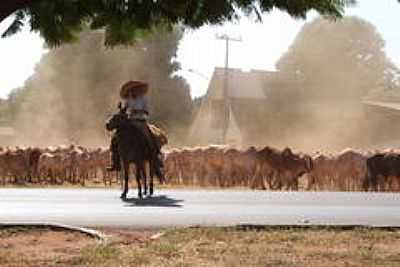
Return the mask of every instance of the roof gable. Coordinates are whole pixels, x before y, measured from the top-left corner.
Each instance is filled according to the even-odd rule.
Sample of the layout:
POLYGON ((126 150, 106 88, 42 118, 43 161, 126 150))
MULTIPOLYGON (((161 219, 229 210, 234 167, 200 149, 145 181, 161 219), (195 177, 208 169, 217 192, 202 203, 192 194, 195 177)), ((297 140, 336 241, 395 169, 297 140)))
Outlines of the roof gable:
MULTIPOLYGON (((232 98, 257 99, 262 99, 266 98, 264 90, 264 84, 266 79, 270 76, 274 74, 273 72, 250 70, 252 71, 242 71, 238 69, 228 69, 227 76, 228 92, 228 96, 232 98)), ((208 91, 208 97, 215 99, 223 99, 224 95, 225 72, 225 68, 215 68, 212 79, 211 79, 208 91)))

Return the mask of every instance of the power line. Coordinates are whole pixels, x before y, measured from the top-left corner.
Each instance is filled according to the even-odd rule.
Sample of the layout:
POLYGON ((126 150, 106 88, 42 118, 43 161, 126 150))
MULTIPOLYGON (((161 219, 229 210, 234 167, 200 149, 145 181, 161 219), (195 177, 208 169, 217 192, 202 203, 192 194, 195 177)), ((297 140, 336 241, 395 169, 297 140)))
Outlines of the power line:
POLYGON ((225 53, 226 51, 225 58, 225 69, 227 70, 229 66, 229 43, 232 41, 237 42, 241 42, 242 40, 242 38, 241 37, 237 38, 231 37, 227 34, 217 34, 216 37, 216 39, 220 40, 224 40, 225 42, 225 53))

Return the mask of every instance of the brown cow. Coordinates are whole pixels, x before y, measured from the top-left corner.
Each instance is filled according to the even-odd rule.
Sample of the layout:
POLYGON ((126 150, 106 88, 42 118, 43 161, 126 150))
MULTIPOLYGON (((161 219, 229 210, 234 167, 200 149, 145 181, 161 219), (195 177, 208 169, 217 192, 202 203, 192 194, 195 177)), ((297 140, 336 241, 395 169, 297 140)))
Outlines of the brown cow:
POLYGON ((303 175, 310 172, 313 167, 312 157, 304 154, 294 154, 288 147, 281 152, 266 146, 258 153, 259 163, 258 170, 262 170, 268 173, 263 174, 266 178, 270 188, 275 189, 298 190, 299 178, 303 175))
POLYGON ((168 184, 179 184, 179 176, 180 178, 178 156, 180 152, 178 149, 174 149, 164 153, 165 176, 165 177, 167 185, 168 184))
POLYGON ((312 158, 308 155, 304 154, 294 154, 288 147, 281 152, 282 157, 281 168, 278 172, 278 189, 282 189, 284 187, 288 190, 298 190, 299 186, 299 178, 305 174, 309 173, 312 170, 313 166, 312 158))
POLYGON ((367 168, 366 161, 367 157, 360 153, 350 149, 346 149, 339 154, 336 158, 336 164, 335 168, 337 180, 337 188, 341 191, 352 191, 361 190, 363 180, 366 174, 367 168))
POLYGON ((278 173, 281 168, 280 166, 282 160, 280 151, 277 150, 268 146, 266 146, 257 153, 258 158, 256 171, 255 180, 252 182, 253 186, 257 185, 265 188, 267 183, 269 188, 269 189, 273 190, 277 189, 277 183, 278 183, 277 179, 278 173))
POLYGON ((319 153, 313 156, 313 168, 311 172, 307 175, 308 181, 307 185, 306 190, 319 190, 317 191, 326 190, 333 190, 333 183, 335 175, 336 160, 333 156, 319 153))
POLYGON ((223 147, 219 146, 209 146, 203 150, 204 156, 204 163, 205 183, 212 186, 223 186, 224 182, 223 180, 224 160, 224 151, 223 147))
POLYGON ((28 176, 29 172, 29 167, 28 162, 25 151, 22 149, 18 148, 15 150, 8 150, 2 153, 3 176, 8 176, 14 179, 13 183, 19 183, 17 184, 23 183, 28 176))

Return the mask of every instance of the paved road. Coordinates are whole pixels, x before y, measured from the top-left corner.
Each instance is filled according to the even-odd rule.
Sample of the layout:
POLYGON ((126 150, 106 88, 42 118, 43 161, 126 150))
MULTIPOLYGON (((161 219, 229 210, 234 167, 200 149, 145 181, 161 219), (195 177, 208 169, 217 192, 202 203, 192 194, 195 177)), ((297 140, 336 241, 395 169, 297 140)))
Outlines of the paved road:
MULTIPOLYGON (((207 226, 215 226, 243 224, 330 224, 388 226, 400 226, 400 194, 354 193, 277 192, 251 191, 166 190, 158 191, 155 197, 140 201, 133 197, 124 202, 119 200, 119 190, 91 189, 0 189, 0 223, 9 222, 44 222, 68 224, 78 226, 127 226, 141 228, 202 225, 207 226)), ((136 194, 136 190, 131 190, 131 195, 136 194)))

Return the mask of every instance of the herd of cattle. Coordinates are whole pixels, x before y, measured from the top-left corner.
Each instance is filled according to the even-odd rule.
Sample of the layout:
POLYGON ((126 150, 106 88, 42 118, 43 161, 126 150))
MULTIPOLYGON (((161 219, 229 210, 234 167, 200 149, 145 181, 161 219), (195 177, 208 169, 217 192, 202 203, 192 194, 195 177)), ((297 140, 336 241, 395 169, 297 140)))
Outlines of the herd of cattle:
MULTIPOLYGON (((288 148, 280 150, 269 147, 259 148, 251 147, 245 151, 231 147, 213 146, 205 147, 173 149, 164 152, 165 173, 167 185, 180 186, 247 187, 254 189, 273 190, 361 191, 400 191, 400 151, 391 150, 378 152, 361 152, 348 149, 336 154, 328 154, 316 153, 312 155, 294 152, 288 148)), ((108 185, 119 182, 118 174, 105 172, 110 160, 110 151, 104 148, 92 149, 72 145, 46 148, 0 148, 0 184, 4 185, 33 184, 74 184, 83 185, 94 182, 108 185)))

